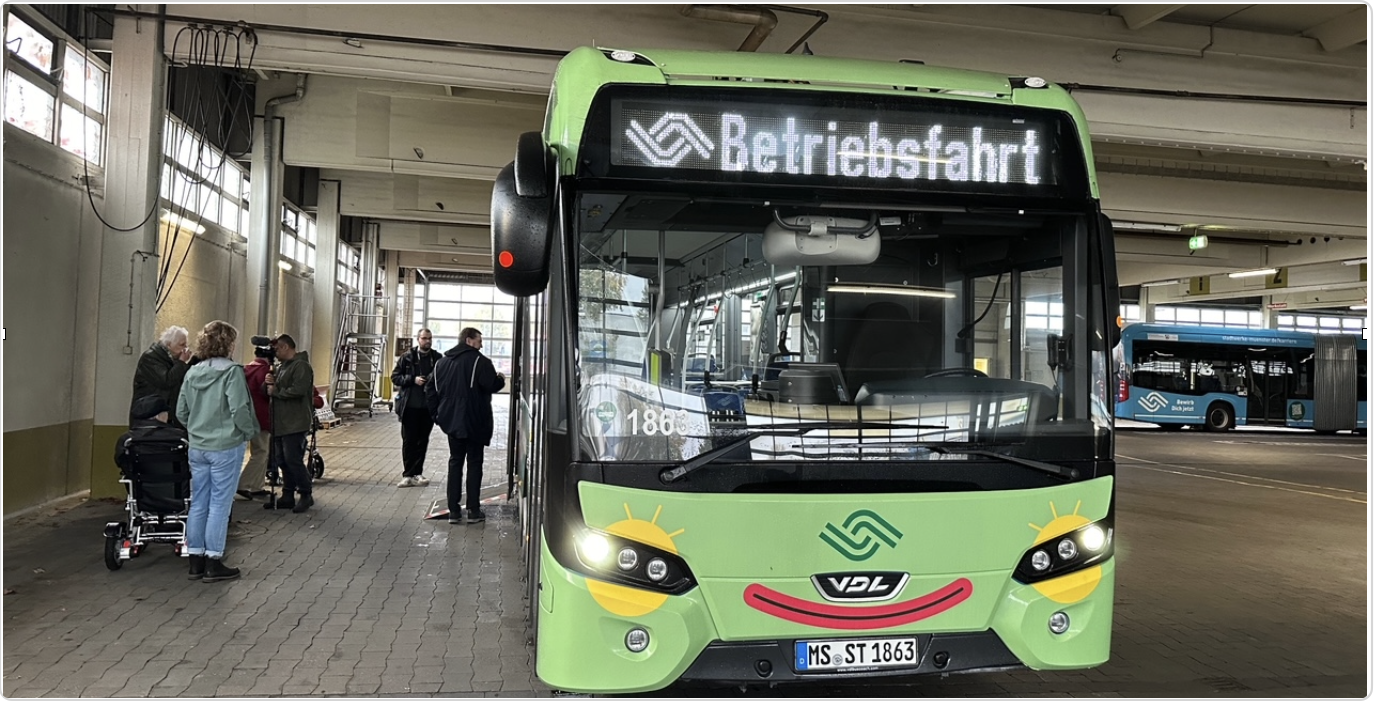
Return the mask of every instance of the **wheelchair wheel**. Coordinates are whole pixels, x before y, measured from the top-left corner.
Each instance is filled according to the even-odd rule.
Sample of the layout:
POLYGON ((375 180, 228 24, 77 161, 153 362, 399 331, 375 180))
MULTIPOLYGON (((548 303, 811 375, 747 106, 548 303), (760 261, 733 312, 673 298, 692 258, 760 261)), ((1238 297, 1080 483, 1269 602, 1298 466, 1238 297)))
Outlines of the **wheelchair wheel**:
POLYGON ((322 477, 324 473, 325 467, 324 459, 317 453, 310 456, 309 465, 313 478, 318 479, 322 477))
POLYGON ((105 541, 105 563, 108 569, 112 570, 117 570, 121 568, 123 563, 120 557, 121 538, 117 536, 106 536, 105 541))

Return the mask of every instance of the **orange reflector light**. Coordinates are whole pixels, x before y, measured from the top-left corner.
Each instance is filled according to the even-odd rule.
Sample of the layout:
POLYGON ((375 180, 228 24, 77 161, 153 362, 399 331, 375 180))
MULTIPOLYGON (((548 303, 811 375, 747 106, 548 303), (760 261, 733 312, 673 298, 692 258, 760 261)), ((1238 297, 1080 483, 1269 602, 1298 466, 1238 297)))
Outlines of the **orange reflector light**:
POLYGON ((505 268, 510 268, 513 264, 513 255, 508 251, 502 251, 499 253, 498 260, 500 265, 505 268))

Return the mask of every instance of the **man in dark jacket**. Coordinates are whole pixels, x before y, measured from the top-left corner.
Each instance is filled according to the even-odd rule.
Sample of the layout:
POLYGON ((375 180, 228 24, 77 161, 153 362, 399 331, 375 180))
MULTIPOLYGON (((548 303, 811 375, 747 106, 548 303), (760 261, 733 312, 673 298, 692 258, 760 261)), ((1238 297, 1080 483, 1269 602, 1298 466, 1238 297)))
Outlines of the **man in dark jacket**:
POLYGON ((431 376, 435 366, 442 356, 432 349, 432 330, 422 328, 417 335, 418 346, 398 358, 391 377, 393 386, 399 390, 395 408, 400 418, 402 441, 403 476, 397 487, 425 486, 430 482, 422 473, 434 422, 429 410, 424 391, 424 386, 431 376))
POLYGON ((271 340, 280 365, 266 375, 267 394, 271 399, 273 453, 282 469, 283 494, 276 502, 277 509, 291 508, 294 513, 304 513, 313 503, 311 473, 305 464, 306 437, 313 424, 314 375, 306 352, 296 350, 294 339, 287 334, 280 334, 271 340))
MULTIPOLYGON (((131 405, 131 421, 133 418, 133 404, 150 395, 158 395, 168 407, 175 408, 182 383, 192 357, 188 344, 188 331, 181 326, 170 326, 161 335, 139 358, 133 382, 131 405)), ((169 422, 174 426, 180 426, 175 417, 169 417, 169 422)))
POLYGON ((435 367, 432 380, 423 386, 431 414, 447 436, 450 450, 447 496, 450 524, 462 523, 460 510, 463 466, 465 459, 468 467, 466 483, 468 518, 470 524, 484 521, 485 517, 480 507, 483 449, 490 444, 494 431, 491 397, 505 386, 505 381, 489 359, 481 354, 482 334, 473 327, 461 330, 459 344, 446 352, 435 367))

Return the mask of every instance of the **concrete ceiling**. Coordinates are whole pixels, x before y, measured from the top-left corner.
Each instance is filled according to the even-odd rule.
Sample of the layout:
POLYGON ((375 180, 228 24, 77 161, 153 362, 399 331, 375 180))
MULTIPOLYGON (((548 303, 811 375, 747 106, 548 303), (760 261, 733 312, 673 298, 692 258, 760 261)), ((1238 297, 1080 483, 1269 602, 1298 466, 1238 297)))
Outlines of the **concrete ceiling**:
POLYGON ((1105 5, 1095 4, 1027 5, 1031 7, 1060 11, 1076 12, 1121 18, 1130 29, 1139 29, 1158 21, 1240 30, 1284 36, 1313 38, 1320 42, 1325 51, 1353 50, 1363 53, 1367 47, 1367 4, 1314 4, 1258 3, 1252 4, 1136 4, 1105 5))
MULTIPOLYGON (((815 53, 882 60, 919 59, 927 63, 1047 78, 1072 87, 1090 122, 1105 211, 1116 221, 1170 225, 1175 231, 1119 233, 1124 285, 1174 276, 1219 273, 1250 265, 1291 265, 1323 275, 1318 265, 1362 255, 1367 243, 1367 7, 1363 5, 1257 4, 1249 5, 826 5, 775 9, 779 21, 758 50, 782 53, 804 37, 815 53), (1187 255, 1185 237, 1202 230, 1226 242, 1206 255, 1187 255)), ((753 27, 683 16, 684 5, 259 5, 168 5, 169 16, 254 24, 260 37, 255 60, 260 102, 293 91, 298 72, 310 75, 305 99, 284 106, 286 162, 321 169, 321 177, 341 181, 342 212, 382 222, 382 245, 433 268, 482 269, 491 177, 512 157, 518 133, 541 128, 548 87, 560 53, 581 45, 735 50, 753 27)))

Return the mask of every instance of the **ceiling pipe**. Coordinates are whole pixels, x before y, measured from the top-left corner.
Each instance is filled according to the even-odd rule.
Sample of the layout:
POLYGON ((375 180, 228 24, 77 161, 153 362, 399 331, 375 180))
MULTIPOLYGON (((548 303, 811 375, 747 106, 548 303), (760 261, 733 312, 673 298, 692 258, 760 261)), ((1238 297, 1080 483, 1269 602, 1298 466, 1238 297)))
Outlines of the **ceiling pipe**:
POLYGON ((687 5, 680 11, 684 16, 699 19, 755 25, 737 50, 743 52, 755 52, 778 24, 777 14, 769 10, 726 5, 687 5))

